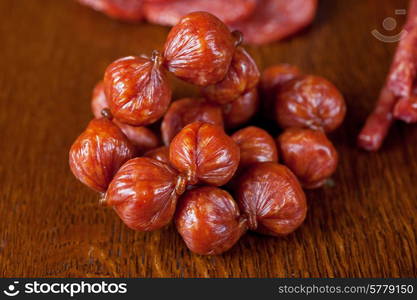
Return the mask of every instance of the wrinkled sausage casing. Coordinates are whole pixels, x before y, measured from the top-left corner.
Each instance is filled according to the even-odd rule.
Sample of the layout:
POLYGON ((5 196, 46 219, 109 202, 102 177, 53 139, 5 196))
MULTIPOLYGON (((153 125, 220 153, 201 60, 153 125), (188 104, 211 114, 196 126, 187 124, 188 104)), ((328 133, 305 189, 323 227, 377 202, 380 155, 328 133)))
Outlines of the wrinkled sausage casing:
POLYGON ((220 21, 217 17, 205 12, 196 12, 187 15, 182 18, 179 23, 172 28, 167 38, 164 48, 164 52, 165 64, 168 70, 180 78, 186 81, 199 86, 205 86, 217 83, 224 78, 230 66, 235 49, 235 43, 234 39, 226 25, 220 21))
POLYGON ((172 103, 164 117, 161 126, 162 137, 165 145, 168 145, 178 132, 184 127, 189 124, 197 121, 209 123, 223 127, 223 115, 221 106, 214 103, 211 103, 201 98, 193 99, 195 98, 183 98, 172 103))
POLYGON ((134 156, 136 151, 134 147, 118 127, 111 121, 105 118, 92 120, 85 131, 78 137, 72 146, 69 153, 69 161, 70 167, 75 177, 89 187, 99 192, 105 192, 114 175, 125 162, 134 156))
POLYGON ((262 74, 259 86, 260 93, 263 100, 262 103, 262 108, 265 116, 269 119, 274 119, 274 111, 276 95, 285 84, 286 83, 296 78, 302 74, 299 68, 288 64, 278 64, 269 67, 262 72, 262 74))
MULTIPOLYGON (((127 137, 131 143, 135 146, 139 155, 149 150, 157 147, 160 143, 159 139, 155 133, 151 130, 145 127, 141 126, 132 126, 121 122, 116 119, 111 120, 118 126, 127 137)), ((108 102, 104 90, 104 86, 102 82, 99 82, 95 87, 93 93, 91 105, 92 110, 93 114, 96 118, 101 118, 103 110, 109 108, 108 102)))
POLYGON ((231 129, 238 127, 248 122, 251 118, 255 116, 259 108, 259 99, 258 92, 256 88, 254 88, 244 94, 234 101, 230 103, 226 104, 222 106, 223 115, 225 126, 226 128, 231 129))
POLYGON ((145 153, 145 156, 148 157, 152 158, 167 164, 170 164, 169 157, 169 147, 167 146, 161 146, 163 147, 156 148, 149 151, 145 153))
POLYGON ((322 186, 325 182, 336 170, 338 162, 338 153, 332 144, 323 132, 308 129, 290 128, 278 137, 278 143, 282 159, 285 165, 297 176, 304 188, 317 188, 322 186))
POLYGON ((244 34, 246 43, 263 44, 282 39, 295 33, 302 29, 311 23, 315 17, 317 6, 317 0, 264 0, 258 2, 257 6, 251 16, 243 21, 230 24, 231 27, 240 31, 244 34))
POLYGON ((98 119, 103 117, 102 112, 105 109, 109 109, 109 105, 104 91, 104 86, 103 81, 99 81, 95 86, 93 90, 91 102, 91 109, 94 116, 94 117, 98 119))
POLYGON ((144 12, 146 19, 150 22, 162 25, 172 26, 178 23, 181 17, 192 12, 203 11, 210 13, 214 15, 227 24, 233 22, 239 21, 248 17, 252 13, 256 6, 257 0, 191 0, 173 0, 169 1, 146 1, 144 8, 144 12))
POLYGON ((257 162, 278 162, 278 153, 277 149, 276 144, 273 138, 269 133, 262 129, 254 126, 250 126, 242 129, 238 131, 231 136, 232 138, 240 148, 240 158, 239 169, 244 169, 257 162))
POLYGON ((302 73, 298 67, 287 64, 278 64, 269 67, 264 70, 262 74, 260 85, 262 90, 267 94, 271 94, 275 95, 278 89, 282 87, 285 83, 301 75, 302 73))
POLYGON ((142 126, 133 126, 126 124, 120 122, 116 120, 112 120, 118 126, 136 148, 138 153, 138 154, 142 154, 152 149, 156 148, 160 144, 160 140, 156 134, 150 129, 146 127, 142 126))
POLYGON ((306 202, 305 195, 300 184, 295 176, 287 167, 271 162, 266 162, 262 163, 258 163, 249 168, 240 178, 235 191, 236 195, 236 200, 243 214, 248 217, 249 230, 255 231, 264 234, 275 236, 287 235, 297 229, 303 222, 306 216, 307 207, 306 202))
POLYGON ((242 47, 238 47, 233 57, 231 65, 224 79, 216 84, 208 86, 202 89, 203 96, 210 100, 220 104, 224 104, 232 102, 239 98, 240 96, 256 87, 260 78, 260 72, 255 62, 249 54, 242 47))
POLYGON ((331 132, 340 126, 344 119, 346 111, 346 105, 343 97, 336 87, 331 83, 325 79, 317 76, 308 75, 297 78, 286 83, 276 96, 275 111, 276 120, 280 126, 284 128, 295 127, 304 127, 316 130, 320 129, 326 132, 331 132))
POLYGON ((230 181, 236 171, 239 164, 240 156, 240 152, 239 148, 233 140, 227 135, 221 127, 207 123, 195 122, 188 125, 178 133, 178 134, 172 141, 170 147, 170 163, 181 173, 186 174, 189 183, 193 185, 199 182, 217 186, 221 186, 230 181))
POLYGON ((192 13, 203 11, 214 15, 224 22, 232 28, 242 31, 245 35, 245 40, 249 43, 262 44, 282 39, 299 31, 308 25, 313 21, 316 11, 318 0, 226 0, 125 0, 77 0, 81 3, 91 7, 96 10, 104 13, 113 18, 131 22, 137 22, 145 17, 149 22, 162 25, 173 26, 181 21, 182 16, 192 13))
POLYGON ((151 158, 141 157, 132 159, 123 165, 114 177, 109 186, 105 198, 105 203, 113 207, 119 216, 126 225, 132 229, 140 231, 150 231, 158 229, 170 223, 174 215, 178 197, 185 191, 185 182, 181 176, 179 176, 175 169, 164 163, 151 158))
POLYGON ((225 191, 215 187, 210 187, 206 186, 197 188, 186 192, 180 199, 175 219, 176 227, 190 250, 201 255, 215 255, 220 254, 230 249, 239 239, 247 229, 246 219, 240 215, 238 207, 230 194, 225 191))
POLYGON ((165 72, 161 67, 161 58, 156 55, 151 59, 140 57, 127 57, 117 60, 108 66, 105 72, 104 81, 105 91, 110 107, 111 112, 116 119, 124 123, 137 126, 142 125, 147 125, 155 122, 162 117, 168 107, 171 100, 172 91, 165 72))

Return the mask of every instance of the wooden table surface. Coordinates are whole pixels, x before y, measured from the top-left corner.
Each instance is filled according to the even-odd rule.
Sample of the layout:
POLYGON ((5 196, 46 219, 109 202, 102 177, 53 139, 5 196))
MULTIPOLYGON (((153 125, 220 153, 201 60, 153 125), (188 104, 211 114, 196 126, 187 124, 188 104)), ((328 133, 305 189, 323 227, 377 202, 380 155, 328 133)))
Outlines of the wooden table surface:
MULTIPOLYGON (((387 35, 399 33, 399 26, 391 32, 384 31, 381 24, 386 17, 394 17, 401 26, 406 18, 395 14, 395 9, 407 8, 407 1, 377 0, 321 0, 317 18, 311 28, 286 41, 261 47, 247 47, 262 68, 280 62, 293 63, 308 72, 327 77, 337 85, 346 97, 348 112, 346 122, 332 137, 340 153, 341 161, 332 187, 307 192, 309 208, 308 216, 303 226, 294 234, 280 239, 250 234, 245 235, 232 250, 222 256, 204 257, 190 253, 172 226, 154 233, 142 233, 128 230, 112 210, 99 207, 98 196, 76 180, 68 168, 68 149, 92 117, 89 104, 92 87, 101 77, 106 65, 116 58, 132 54, 149 53, 163 44, 168 28, 146 24, 130 25, 113 21, 70 0, 0 0, 0 7, 0 240, 0 276, 7 277, 85 277, 381 277, 417 277, 417 127, 397 123, 392 129, 384 147, 379 153, 365 153, 355 146, 356 135, 373 106, 388 69, 396 44, 384 43, 374 38, 370 33, 374 28, 387 35)), ((175 82, 174 96, 195 95, 195 90, 180 82, 175 82)))

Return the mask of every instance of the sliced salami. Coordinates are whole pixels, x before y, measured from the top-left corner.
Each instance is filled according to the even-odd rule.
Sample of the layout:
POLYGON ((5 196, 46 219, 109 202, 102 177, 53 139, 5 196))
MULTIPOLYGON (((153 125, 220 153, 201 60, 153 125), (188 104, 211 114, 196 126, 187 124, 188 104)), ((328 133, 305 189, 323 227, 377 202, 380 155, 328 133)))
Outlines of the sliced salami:
POLYGON ((79 2, 105 14, 113 18, 131 22, 138 21, 143 18, 143 8, 144 0, 78 0, 79 2))
POLYGON ((216 16, 227 24, 240 21, 250 16, 254 10, 258 1, 263 2, 259 0, 226 0, 228 1, 220 0, 185 0, 157 1, 153 0, 153 1, 145 3, 144 8, 145 17, 149 22, 164 25, 172 26, 178 23, 181 17, 195 11, 206 11, 216 16))
POLYGON ((249 18, 241 22, 230 24, 232 28, 240 31, 244 34, 245 42, 255 44, 263 44, 282 39, 295 33, 310 24, 314 19, 317 7, 317 0, 259 0, 258 4, 253 13, 249 18))

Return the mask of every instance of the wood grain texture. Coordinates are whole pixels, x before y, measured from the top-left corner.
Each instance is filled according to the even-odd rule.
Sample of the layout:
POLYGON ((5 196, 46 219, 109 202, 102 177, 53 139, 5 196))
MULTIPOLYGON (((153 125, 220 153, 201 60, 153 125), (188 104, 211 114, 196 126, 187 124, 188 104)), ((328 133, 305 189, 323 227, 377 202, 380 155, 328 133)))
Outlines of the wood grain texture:
MULTIPOLYGON (((393 34, 382 30, 382 20, 393 15, 401 25, 405 16, 395 16, 394 9, 407 8, 407 1, 377 0, 320 0, 319 12, 314 25, 297 36, 283 42, 261 47, 247 47, 262 68, 281 61, 295 64, 307 72, 326 76, 341 89, 348 103, 348 115, 344 126, 331 136, 340 152, 341 162, 334 180, 336 186, 307 192, 309 208, 307 221, 296 233, 281 239, 248 234, 229 252, 222 256, 204 257, 190 253, 172 226, 154 233, 137 233, 124 226, 113 211, 98 206, 98 197, 75 179, 68 167, 68 149, 92 117, 89 101, 92 88, 101 77, 106 65, 118 57, 149 52, 155 48, 160 48, 169 29, 147 24, 132 25, 113 21, 70 0, 0 0, 0 125, 1 131, 0 154, 0 277, 36 276, 73 277, 95 276, 152 277, 381 277, 417 277, 417 127, 397 123, 392 129, 384 147, 379 153, 365 153, 355 146, 357 133, 374 104, 385 77, 396 45, 383 43, 372 37, 370 31, 375 28, 386 34, 393 34)), ((188 85, 175 81, 175 98, 196 93, 188 85)))

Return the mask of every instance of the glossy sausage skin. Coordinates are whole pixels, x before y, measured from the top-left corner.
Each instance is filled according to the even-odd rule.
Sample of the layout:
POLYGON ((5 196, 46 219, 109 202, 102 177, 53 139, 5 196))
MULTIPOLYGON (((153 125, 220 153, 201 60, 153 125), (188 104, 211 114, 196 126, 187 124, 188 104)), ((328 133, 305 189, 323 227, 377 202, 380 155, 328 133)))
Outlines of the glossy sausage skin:
POLYGON ((202 89, 202 93, 204 97, 213 102, 221 104, 229 103, 234 101, 257 86, 260 78, 260 73, 255 62, 242 46, 237 48, 233 57, 231 65, 224 79, 216 84, 208 86, 202 89))
POLYGON ((164 48, 164 63, 168 70, 178 77, 190 83, 200 86, 207 86, 223 80, 230 66, 235 49, 235 41, 226 25, 216 17, 206 12, 195 12, 187 15, 182 18, 179 23, 174 26, 169 33, 164 48))
POLYGON ((72 146, 69 153, 69 161, 70 167, 75 177, 89 187, 99 192, 105 192, 110 182, 115 174, 124 163, 136 155, 136 151, 134 147, 118 127, 111 121, 105 118, 93 119, 89 124, 86 129, 76 140, 72 146))
POLYGON ((162 121, 161 128, 162 138, 165 144, 168 145, 178 132, 187 125, 197 121, 209 123, 223 127, 223 116, 221 106, 214 103, 211 103, 201 98, 185 98, 173 102, 170 106, 162 121))
POLYGON ((262 73, 260 85, 263 92, 268 95, 275 95, 278 90, 287 82, 291 80, 296 78, 302 74, 301 70, 297 67, 289 64, 276 64, 278 65, 273 65, 265 69, 262 73))
POLYGON ((113 122, 117 125, 127 137, 131 143, 135 146, 138 154, 142 154, 148 151, 157 147, 161 144, 159 137, 150 129, 144 126, 133 126, 119 122, 118 120, 114 119, 113 122))
POLYGON ((91 101, 91 109, 94 116, 94 117, 98 119, 103 117, 102 113, 103 109, 109 109, 109 104, 107 100, 107 98, 105 94, 103 81, 99 81, 95 86, 93 90, 91 101))
POLYGON ((195 186, 198 182, 217 186, 221 186, 229 182, 235 173, 238 167, 240 158, 240 150, 236 143, 227 135, 221 127, 207 123, 195 122, 188 125, 181 130, 172 141, 170 145, 170 162, 179 172, 186 175, 189 183, 195 186))
POLYGON ((309 129, 295 128, 289 128, 282 133, 278 139, 278 143, 283 163, 297 176, 304 188, 312 189, 321 187, 325 182, 336 170, 338 162, 338 153, 332 144, 323 132, 309 129))
POLYGON ((174 215, 178 197, 185 191, 185 181, 173 168, 166 164, 151 158, 140 157, 132 159, 123 165, 114 177, 108 188, 105 198, 105 204, 113 207, 121 219, 129 228, 140 231, 151 231, 156 230, 170 223, 174 215))
POLYGON ((247 229, 247 223, 245 218, 241 216, 237 205, 229 193, 218 188, 206 186, 197 188, 186 192, 181 198, 175 218, 176 227, 178 231, 183 238, 188 248, 195 253, 203 255, 215 255, 220 254, 230 249, 239 239, 247 229))
POLYGON ((255 231, 264 234, 275 236, 280 236, 289 234, 296 230, 303 222, 306 216, 307 208, 305 195, 300 184, 294 174, 285 166, 272 162, 256 163, 241 176, 235 190, 236 200, 241 210, 242 214, 248 218, 249 230, 255 231))
POLYGON ((161 118, 166 111, 170 103, 171 99, 172 91, 165 72, 161 66, 161 58, 157 53, 151 59, 140 57, 127 57, 117 60, 108 66, 105 72, 104 79, 105 92, 110 108, 111 112, 116 119, 124 123, 135 126, 140 126, 152 124, 161 118))
POLYGON ((321 77, 310 75, 306 75, 292 80, 286 83, 276 96, 275 111, 276 120, 282 128, 297 127, 303 127, 316 130, 318 129, 330 132, 338 128, 343 121, 346 113, 346 105, 343 97, 339 91, 332 83, 321 77))
POLYGON ((167 146, 163 146, 146 152, 144 156, 152 158, 167 164, 170 164, 169 157, 169 147, 167 146))
POLYGON ((250 126, 240 130, 236 132, 231 136, 232 138, 240 148, 240 160, 239 169, 244 169, 250 166, 255 163, 260 162, 278 162, 278 153, 277 149, 276 144, 272 136, 266 131, 260 128, 254 126, 250 126))
POLYGON ((270 119, 274 119, 272 118, 275 103, 275 99, 277 94, 284 85, 286 83, 298 77, 302 74, 300 69, 294 66, 287 64, 279 64, 268 67, 262 73, 259 87, 263 102, 262 106, 266 116, 270 119))
MULTIPOLYGON (((121 122, 116 119, 111 120, 118 126, 127 137, 132 144, 136 147, 138 154, 141 154, 145 152, 155 148, 160 144, 160 140, 154 132, 146 127, 142 126, 132 126, 121 122)), ((100 82, 94 87, 93 94, 91 104, 92 111, 95 118, 99 118, 103 117, 103 109, 109 109, 109 105, 104 91, 104 86, 102 82, 100 82)))
POLYGON ((244 94, 234 101, 230 103, 223 105, 222 108, 224 120, 225 127, 228 129, 233 129, 242 125, 248 122, 258 112, 260 99, 259 100, 258 92, 256 88, 254 88, 244 94))

